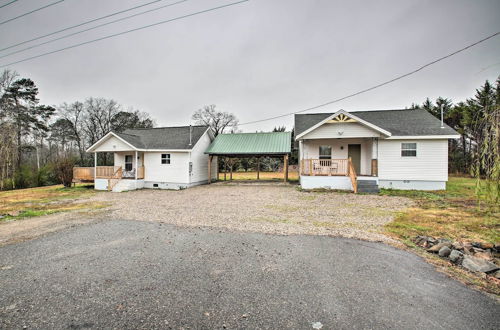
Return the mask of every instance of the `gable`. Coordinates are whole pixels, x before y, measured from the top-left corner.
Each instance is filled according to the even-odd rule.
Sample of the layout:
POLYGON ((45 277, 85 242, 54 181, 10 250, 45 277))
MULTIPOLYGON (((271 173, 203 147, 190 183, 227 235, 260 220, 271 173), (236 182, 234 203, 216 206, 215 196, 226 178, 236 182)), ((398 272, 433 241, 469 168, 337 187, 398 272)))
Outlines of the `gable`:
POLYGON ((323 138, 360 137, 378 137, 382 134, 390 137, 391 133, 377 126, 343 110, 337 112, 328 116, 316 124, 296 136, 296 139, 303 138, 314 138, 318 139, 323 138))
POLYGON ((380 133, 359 123, 354 121, 338 122, 328 121, 310 132, 301 137, 305 139, 315 139, 338 138, 371 137, 380 137, 380 133))
POLYGON ((134 150, 134 148, 121 140, 112 134, 109 134, 108 137, 107 137, 91 150, 94 152, 106 152, 127 151, 134 150))

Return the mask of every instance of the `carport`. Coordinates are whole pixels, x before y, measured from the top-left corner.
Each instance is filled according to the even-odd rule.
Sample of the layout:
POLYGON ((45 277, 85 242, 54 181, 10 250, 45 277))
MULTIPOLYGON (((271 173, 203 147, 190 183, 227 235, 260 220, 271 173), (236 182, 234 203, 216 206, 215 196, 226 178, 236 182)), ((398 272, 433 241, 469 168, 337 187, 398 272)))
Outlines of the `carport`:
POLYGON ((208 183, 211 183, 211 167, 213 156, 229 158, 249 158, 253 157, 257 158, 257 180, 260 180, 260 157, 283 157, 284 163, 283 172, 284 170, 284 181, 288 182, 288 160, 291 153, 291 140, 292 136, 291 132, 272 132, 264 133, 243 133, 219 134, 211 144, 205 153, 209 155, 208 164, 208 183))

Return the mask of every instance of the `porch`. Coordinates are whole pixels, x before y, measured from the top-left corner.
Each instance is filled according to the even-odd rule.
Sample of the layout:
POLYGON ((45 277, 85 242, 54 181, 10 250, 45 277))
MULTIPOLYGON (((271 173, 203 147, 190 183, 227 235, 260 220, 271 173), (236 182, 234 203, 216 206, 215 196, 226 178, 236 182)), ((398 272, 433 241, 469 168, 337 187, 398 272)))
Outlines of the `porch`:
POLYGON ((306 189, 323 188, 353 190, 356 194, 359 185, 362 192, 366 184, 370 184, 370 188, 378 189, 378 147, 378 138, 368 137, 362 138, 339 138, 303 139, 299 141, 300 165, 299 171, 301 180, 301 185, 306 189))
MULTIPOLYGON (((94 167, 73 167, 73 180, 76 180, 84 182, 91 182, 95 179, 135 179, 135 170, 126 171, 120 166, 98 166, 94 167)), ((144 179, 145 169, 144 165, 137 168, 137 179, 144 179)))

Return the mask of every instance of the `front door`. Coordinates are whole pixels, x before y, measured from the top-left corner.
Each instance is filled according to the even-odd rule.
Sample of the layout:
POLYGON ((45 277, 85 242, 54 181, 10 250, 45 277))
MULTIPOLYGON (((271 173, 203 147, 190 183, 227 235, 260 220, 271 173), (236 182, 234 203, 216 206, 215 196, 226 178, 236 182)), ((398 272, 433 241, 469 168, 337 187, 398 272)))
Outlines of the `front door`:
POLYGON ((359 144, 349 144, 348 147, 348 157, 351 158, 354 167, 357 175, 361 174, 360 173, 361 152, 361 145, 359 144))

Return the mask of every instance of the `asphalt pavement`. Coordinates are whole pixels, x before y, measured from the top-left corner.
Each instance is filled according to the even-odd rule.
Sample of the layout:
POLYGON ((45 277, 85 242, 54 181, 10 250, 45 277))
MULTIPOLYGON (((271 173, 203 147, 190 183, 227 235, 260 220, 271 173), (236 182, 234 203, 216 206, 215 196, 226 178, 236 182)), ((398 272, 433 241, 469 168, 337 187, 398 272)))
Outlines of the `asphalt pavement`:
POLYGON ((114 220, 69 228, 37 239, 0 247, 0 329, 46 329, 129 328, 220 329, 249 328, 276 329, 281 328, 312 329, 500 329, 500 305, 490 297, 471 289, 439 272, 416 255, 382 244, 348 239, 306 235, 284 236, 237 232, 200 228, 182 228, 159 223, 114 220))

